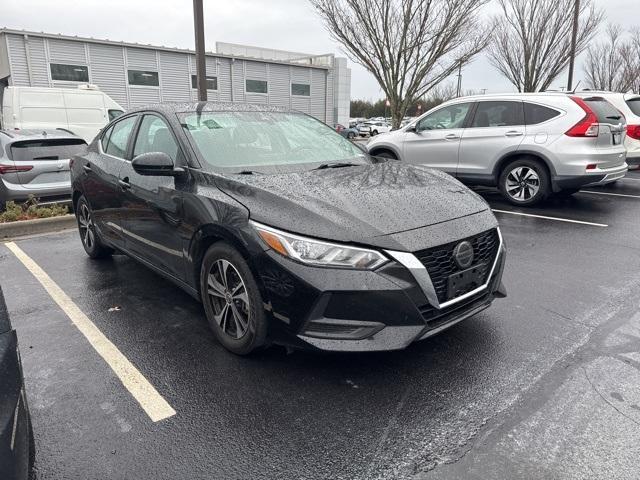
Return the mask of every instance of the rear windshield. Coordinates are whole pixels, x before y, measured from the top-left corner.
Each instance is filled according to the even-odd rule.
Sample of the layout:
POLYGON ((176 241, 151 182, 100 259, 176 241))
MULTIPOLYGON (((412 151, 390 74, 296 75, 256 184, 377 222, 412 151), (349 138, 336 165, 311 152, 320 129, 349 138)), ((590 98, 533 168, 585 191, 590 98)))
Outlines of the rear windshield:
POLYGON ((80 139, 40 139, 36 140, 29 140, 13 142, 10 146, 12 160, 17 161, 27 161, 50 160, 68 159, 75 155, 84 153, 87 147, 86 141, 80 139))
POLYGON ((638 98, 633 98, 626 101, 626 103, 630 109, 635 115, 640 116, 640 97, 636 97, 638 98))
POLYGON ((585 103, 591 108, 596 115, 599 123, 607 123, 616 125, 620 123, 624 123, 625 121, 623 114, 607 101, 600 97, 584 98, 585 103))

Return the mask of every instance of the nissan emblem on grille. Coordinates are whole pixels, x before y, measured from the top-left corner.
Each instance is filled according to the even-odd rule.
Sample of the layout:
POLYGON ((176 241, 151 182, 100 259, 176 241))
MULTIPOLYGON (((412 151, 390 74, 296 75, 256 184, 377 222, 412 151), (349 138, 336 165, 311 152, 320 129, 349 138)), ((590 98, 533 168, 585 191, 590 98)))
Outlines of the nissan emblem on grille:
POLYGON ((472 244, 468 241, 465 240, 456 245, 454 249, 453 254, 455 262, 459 268, 463 269, 469 267, 473 263, 474 257, 474 252, 472 244))

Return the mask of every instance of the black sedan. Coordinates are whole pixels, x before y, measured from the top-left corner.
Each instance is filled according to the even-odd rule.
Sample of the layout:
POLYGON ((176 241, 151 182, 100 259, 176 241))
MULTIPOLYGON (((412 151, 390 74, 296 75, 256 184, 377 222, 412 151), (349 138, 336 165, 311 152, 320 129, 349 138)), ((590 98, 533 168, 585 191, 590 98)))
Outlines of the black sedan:
POLYGON ((34 454, 29 413, 25 395, 22 369, 18 349, 16 332, 12 329, 1 287, 0 290, 0 480, 24 480, 28 479, 31 462, 34 454))
POLYGON ((375 159, 319 121, 307 115, 284 109, 253 105, 202 103, 156 105, 131 111, 107 125, 83 155, 73 158, 71 172, 74 204, 82 243, 90 258, 106 257, 119 250, 174 282, 201 301, 215 336, 229 350, 241 355, 272 343, 334 351, 365 351, 398 349, 430 336, 488 307, 495 297, 505 295, 501 279, 506 250, 497 223, 486 202, 451 177, 431 169, 375 159))

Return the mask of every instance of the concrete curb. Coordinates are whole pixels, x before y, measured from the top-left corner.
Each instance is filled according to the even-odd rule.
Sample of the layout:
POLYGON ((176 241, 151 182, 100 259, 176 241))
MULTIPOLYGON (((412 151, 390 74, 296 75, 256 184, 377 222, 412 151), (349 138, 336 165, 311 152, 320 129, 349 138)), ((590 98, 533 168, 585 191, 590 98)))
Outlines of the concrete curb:
POLYGON ((38 234, 55 232, 76 227, 76 220, 74 215, 71 214, 63 216, 39 219, 0 223, 0 239, 5 240, 9 238, 14 238, 38 234))

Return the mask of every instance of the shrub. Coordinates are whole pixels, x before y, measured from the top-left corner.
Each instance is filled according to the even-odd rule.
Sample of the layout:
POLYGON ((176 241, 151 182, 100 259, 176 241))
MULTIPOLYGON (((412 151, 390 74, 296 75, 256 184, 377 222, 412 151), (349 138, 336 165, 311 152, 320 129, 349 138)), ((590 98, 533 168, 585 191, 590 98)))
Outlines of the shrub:
POLYGON ((21 204, 11 201, 6 202, 6 208, 4 212, 0 212, 0 223, 4 223, 25 220, 40 218, 47 218, 66 215, 70 212, 67 206, 55 204, 44 206, 40 206, 34 197, 30 196, 29 200, 21 204))

